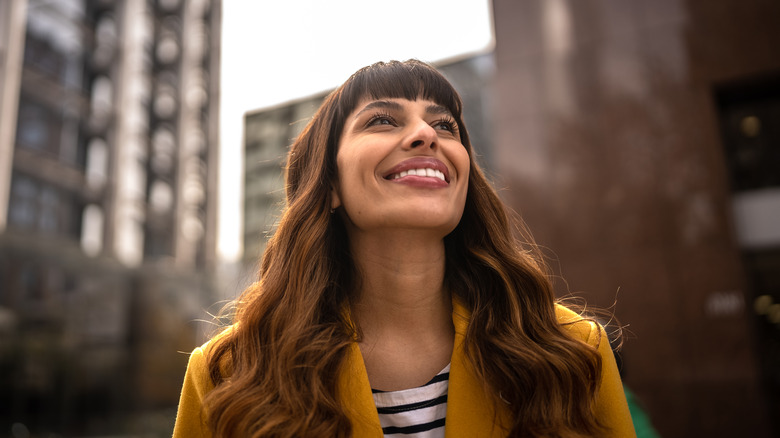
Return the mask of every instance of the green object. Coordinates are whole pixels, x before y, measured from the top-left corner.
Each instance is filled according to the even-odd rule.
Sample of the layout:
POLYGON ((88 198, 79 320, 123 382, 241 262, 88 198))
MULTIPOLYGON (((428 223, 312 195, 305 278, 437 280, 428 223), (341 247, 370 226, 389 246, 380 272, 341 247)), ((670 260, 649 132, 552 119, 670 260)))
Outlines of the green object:
POLYGON ((637 436, 637 438, 660 438, 660 436, 653 426, 649 417, 642 408, 638 399, 634 394, 634 393, 624 386, 624 390, 629 409, 637 436))

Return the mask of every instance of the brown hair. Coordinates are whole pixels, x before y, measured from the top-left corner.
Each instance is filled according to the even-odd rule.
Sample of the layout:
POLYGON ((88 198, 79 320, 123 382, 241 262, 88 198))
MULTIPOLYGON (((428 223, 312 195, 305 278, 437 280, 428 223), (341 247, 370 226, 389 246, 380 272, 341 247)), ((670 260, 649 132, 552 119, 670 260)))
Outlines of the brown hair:
POLYGON ((336 153, 346 117, 363 97, 425 99, 447 107, 460 127, 461 142, 469 152, 471 167, 464 215, 455 230, 445 237, 446 267, 444 287, 473 311, 466 337, 466 352, 475 370, 498 404, 508 403, 514 417, 510 436, 592 436, 600 430, 593 413, 593 402, 600 377, 600 358, 594 348, 570 337, 556 320, 553 291, 543 264, 529 238, 522 248, 515 238, 506 209, 476 163, 462 117, 462 104, 456 91, 440 73, 423 62, 414 61, 378 63, 359 70, 329 96, 289 150, 286 177, 286 207, 278 227, 263 255, 258 282, 249 287, 237 301, 233 328, 216 338, 208 360, 211 379, 216 387, 208 394, 205 404, 210 427, 215 436, 351 436, 351 426, 337 392, 338 373, 347 349, 359 334, 346 316, 356 279, 345 228, 338 215, 329 214, 331 186, 337 175, 336 153))

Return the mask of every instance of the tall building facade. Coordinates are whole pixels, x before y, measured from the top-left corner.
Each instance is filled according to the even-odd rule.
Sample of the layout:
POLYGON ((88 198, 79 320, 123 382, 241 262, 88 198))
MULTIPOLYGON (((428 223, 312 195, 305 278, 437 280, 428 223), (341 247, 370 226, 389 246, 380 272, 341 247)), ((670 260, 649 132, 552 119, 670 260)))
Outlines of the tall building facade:
POLYGON ((174 405, 186 358, 175 352, 193 347, 197 337, 191 323, 210 300, 210 273, 215 266, 216 240, 219 75, 221 0, 13 0, 0 2, 0 330, 9 335, 0 347, 3 370, 0 422, 11 421, 36 433, 105 433, 106 424, 118 425, 120 413, 174 405))
POLYGON ((504 179, 504 198, 521 213, 540 244, 554 252, 556 270, 567 282, 556 284, 559 294, 575 293, 586 297, 589 304, 613 309, 620 323, 627 325, 622 353, 626 384, 636 393, 662 437, 777 437, 780 414, 779 357, 780 333, 780 156, 778 152, 780 47, 780 3, 768 0, 702 2, 681 0, 627 2, 560 0, 530 1, 494 0, 496 70, 494 120, 496 170, 504 179))
MULTIPOLYGON (((329 92, 328 92, 248 113, 245 117, 245 146, 243 258, 245 269, 256 270, 258 260, 265 246, 266 240, 273 231, 281 213, 285 201, 283 169, 289 147, 317 110, 329 92)), ((468 127, 470 138, 480 163, 486 169, 492 169, 492 133, 490 129, 490 109, 492 104, 491 87, 494 65, 492 53, 485 53, 440 62, 437 67, 451 82, 458 91, 464 103, 464 120, 468 127)))

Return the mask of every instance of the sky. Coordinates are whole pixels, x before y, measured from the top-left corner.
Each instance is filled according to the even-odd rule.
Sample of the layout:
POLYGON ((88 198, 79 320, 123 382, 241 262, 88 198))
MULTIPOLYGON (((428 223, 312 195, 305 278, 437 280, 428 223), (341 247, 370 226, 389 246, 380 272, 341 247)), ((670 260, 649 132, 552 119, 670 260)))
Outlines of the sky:
POLYGON ((357 69, 378 61, 418 59, 429 63, 487 51, 493 47, 492 19, 489 0, 396 0, 381 2, 366 0, 223 0, 223 9, 221 62, 220 167, 218 254, 224 262, 236 261, 241 254, 243 155, 243 117, 246 112, 269 107, 337 87, 357 69))

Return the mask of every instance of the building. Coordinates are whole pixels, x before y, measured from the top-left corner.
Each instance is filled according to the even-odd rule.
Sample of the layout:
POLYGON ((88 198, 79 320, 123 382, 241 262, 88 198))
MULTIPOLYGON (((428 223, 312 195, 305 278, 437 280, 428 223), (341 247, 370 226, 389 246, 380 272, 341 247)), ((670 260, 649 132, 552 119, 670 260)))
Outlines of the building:
POLYGON ((11 421, 33 434, 54 433, 67 435, 106 434, 121 431, 149 433, 140 422, 127 421, 127 416, 175 407, 187 356, 176 352, 191 349, 201 336, 192 321, 203 317, 202 308, 212 300, 211 273, 216 263, 216 205, 221 1, 217 0, 66 0, 60 1, 18 0, 0 3, 0 293, 1 368, 0 425, 11 421))
MULTIPOLYGON (((279 105, 250 112, 245 117, 245 146, 243 260, 246 271, 256 270, 258 261, 265 247, 265 243, 279 217, 285 201, 283 168, 288 148, 316 111, 329 92, 323 93, 279 105)), ((487 169, 492 169, 492 133, 490 129, 491 83, 493 72, 493 57, 491 52, 444 61, 436 66, 453 83, 464 101, 464 118, 469 128, 469 135, 481 165, 487 169)))
POLYGON ((701 2, 678 0, 643 2, 550 0, 540 1, 493 0, 496 56, 494 124, 496 173, 504 177, 505 199, 521 213, 540 244, 554 252, 556 270, 567 281, 557 284, 561 296, 571 292, 586 297, 589 304, 613 309, 619 321, 628 325, 622 353, 626 383, 641 399, 662 437, 767 437, 780 432, 780 365, 777 352, 780 339, 780 163, 778 129, 780 125, 780 26, 780 3, 768 0, 701 2))
POLYGON ((278 220, 285 201, 283 168, 286 161, 287 148, 306 125, 328 93, 323 93, 270 108, 254 111, 245 115, 244 124, 244 178, 243 239, 243 261, 249 271, 256 270, 258 261, 265 246, 265 242, 278 220))

